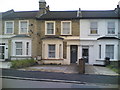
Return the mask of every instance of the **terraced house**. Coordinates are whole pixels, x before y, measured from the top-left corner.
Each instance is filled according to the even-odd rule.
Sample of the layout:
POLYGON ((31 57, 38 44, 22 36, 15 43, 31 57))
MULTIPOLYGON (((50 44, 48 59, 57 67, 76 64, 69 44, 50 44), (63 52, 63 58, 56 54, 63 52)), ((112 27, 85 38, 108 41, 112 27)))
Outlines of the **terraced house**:
POLYGON ((113 10, 107 10, 89 11, 82 11, 83 16, 80 20, 80 57, 84 57, 86 59, 86 63, 91 64, 95 64, 104 65, 104 61, 106 57, 111 59, 109 60, 112 61, 116 61, 120 60, 120 52, 119 54, 120 48, 120 37, 119 39, 120 31, 120 26, 119 28, 120 22, 120 5, 119 5, 113 10))
MULTIPOLYGON (((118 27, 119 22, 120 22, 118 18, 119 18, 118 14, 119 10, 119 5, 115 10, 107 11, 81 11, 80 9, 75 11, 51 11, 49 10, 49 6, 46 6, 46 4, 45 0, 40 0, 39 3, 39 10, 37 11, 26 11, 16 12, 13 10, 8 11, 2 13, 2 32, 0 32, 0 59, 1 61, 10 60, 15 60, 28 59, 33 58, 38 60, 42 63, 51 64, 49 63, 58 64, 65 64, 78 63, 79 59, 83 57, 87 57, 87 61, 86 63, 92 64, 96 64, 96 60, 100 61, 99 60, 98 58, 93 58, 93 56, 98 56, 102 58, 100 59, 104 59, 105 55, 105 49, 99 49, 103 47, 104 46, 100 43, 105 42, 107 41, 101 40, 99 44, 96 44, 94 44, 96 40, 100 40, 104 36, 105 29, 107 25, 107 21, 110 21, 108 28, 110 28, 108 34, 112 33, 112 37, 111 42, 115 44, 114 52, 116 58, 114 59, 119 60, 120 56, 118 53, 120 48, 119 37, 120 29, 118 27), (95 22, 99 22, 100 26, 100 28, 98 31, 98 23, 95 22), (96 45, 98 45, 96 50, 91 48, 96 47, 96 45), (105 16, 107 18, 101 18, 105 16), (111 23, 111 19, 114 23, 111 23), (113 15, 111 16, 109 18, 109 15, 113 15), (112 30, 114 29, 115 31, 112 30)), ((112 51, 107 51, 107 53, 112 54, 112 51)), ((109 48, 113 48, 111 45, 109 48)), ((99 65, 102 62, 98 62, 99 65)))
POLYGON ((31 11, 15 12, 12 10, 2 13, 2 33, 1 31, 2 37, 2 42, 0 46, 1 51, 1 60, 15 60, 28 58, 33 58, 40 59, 42 63, 52 63, 65 64, 76 63, 77 59, 78 61, 79 46, 78 46, 80 41, 79 36, 80 32, 79 27, 79 20, 77 17, 77 11, 49 11, 49 7, 50 6, 46 7, 46 3, 44 0, 40 0, 39 5, 39 11, 31 11))

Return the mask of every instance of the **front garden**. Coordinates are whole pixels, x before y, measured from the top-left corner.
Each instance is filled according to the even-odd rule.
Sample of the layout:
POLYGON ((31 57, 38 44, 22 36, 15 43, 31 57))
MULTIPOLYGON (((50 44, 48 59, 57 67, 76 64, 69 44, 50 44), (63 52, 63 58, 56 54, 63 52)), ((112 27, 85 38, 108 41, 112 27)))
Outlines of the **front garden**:
POLYGON ((11 61, 11 68, 18 69, 19 68, 23 68, 35 65, 37 64, 35 60, 31 59, 26 59, 24 60, 17 60, 11 61))
POLYGON ((114 62, 110 62, 110 64, 105 67, 109 68, 115 72, 119 74, 120 74, 120 61, 116 61, 114 62))

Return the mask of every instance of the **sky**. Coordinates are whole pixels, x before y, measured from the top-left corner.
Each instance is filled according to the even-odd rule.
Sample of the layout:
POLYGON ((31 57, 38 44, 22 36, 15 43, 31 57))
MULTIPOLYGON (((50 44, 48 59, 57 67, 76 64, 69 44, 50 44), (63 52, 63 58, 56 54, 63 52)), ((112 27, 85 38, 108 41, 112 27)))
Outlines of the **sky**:
MULTIPOLYGON (((118 4, 118 3, 120 0, 45 0, 50 7, 50 10, 53 11, 58 11, 73 10, 79 10, 77 9, 81 8, 81 10, 112 10, 116 8, 118 4)), ((39 8, 39 0, 0 0, 1 1, 0 4, 0 12, 4 12, 9 10, 14 9, 14 11, 27 11, 38 10, 39 8)))

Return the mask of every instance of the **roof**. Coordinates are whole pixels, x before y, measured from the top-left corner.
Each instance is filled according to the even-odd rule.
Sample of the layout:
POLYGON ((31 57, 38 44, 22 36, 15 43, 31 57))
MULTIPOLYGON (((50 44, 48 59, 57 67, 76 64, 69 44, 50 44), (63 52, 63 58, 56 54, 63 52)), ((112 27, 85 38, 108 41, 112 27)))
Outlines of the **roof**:
POLYGON ((120 38, 113 36, 102 36, 104 37, 100 37, 96 40, 108 39, 116 39, 120 40, 120 38))
POLYGON ((38 18, 40 20, 52 20, 67 19, 118 19, 118 14, 114 11, 116 10, 102 10, 104 11, 97 10, 99 11, 80 11, 83 13, 79 15, 82 15, 78 17, 77 16, 77 11, 50 11, 47 13, 38 18))
POLYGON ((82 11, 82 19, 88 19, 86 18, 90 19, 88 18, 95 19, 93 18, 98 19, 117 19, 118 18, 118 14, 114 11, 116 10, 104 10, 102 11, 82 11))
POLYGON ((116 19, 120 18, 120 16, 117 15, 120 15, 120 14, 117 13, 117 9, 113 10, 100 10, 94 11, 96 10, 92 11, 88 10, 90 11, 83 10, 85 11, 81 11, 81 13, 79 17, 77 17, 78 12, 77 10, 75 11, 49 11, 45 14, 41 15, 38 16, 38 11, 25 11, 15 12, 12 10, 2 13, 2 19, 22 19, 26 18, 24 19, 29 19, 33 18, 39 20, 65 20, 80 19, 116 19), (36 17, 37 16, 39 17, 36 17))
POLYGON ((18 35, 11 37, 14 38, 30 38, 30 36, 26 35, 22 34, 24 35, 20 34, 22 35, 18 35))
POLYGON ((50 11, 48 12, 40 17, 40 18, 37 19, 42 20, 55 20, 58 19, 56 20, 63 19, 76 19, 77 17, 77 11, 50 11))
POLYGON ((62 40, 65 39, 58 36, 45 36, 45 37, 40 40, 44 40, 53 39, 58 39, 62 40))
POLYGON ((11 11, 13 12, 6 12, 2 13, 2 19, 14 19, 18 18, 22 19, 26 18, 24 19, 28 18, 26 19, 32 18, 36 18, 37 12, 39 11, 23 11, 17 12, 11 11))

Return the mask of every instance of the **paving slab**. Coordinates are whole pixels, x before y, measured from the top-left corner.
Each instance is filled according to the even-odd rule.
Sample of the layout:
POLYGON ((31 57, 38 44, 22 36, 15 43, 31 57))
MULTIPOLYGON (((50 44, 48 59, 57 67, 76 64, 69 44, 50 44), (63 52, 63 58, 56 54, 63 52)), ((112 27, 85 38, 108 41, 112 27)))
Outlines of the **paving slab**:
POLYGON ((113 71, 106 67, 102 66, 96 66, 90 65, 86 65, 85 72, 85 74, 92 74, 105 75, 119 75, 119 74, 113 71))

